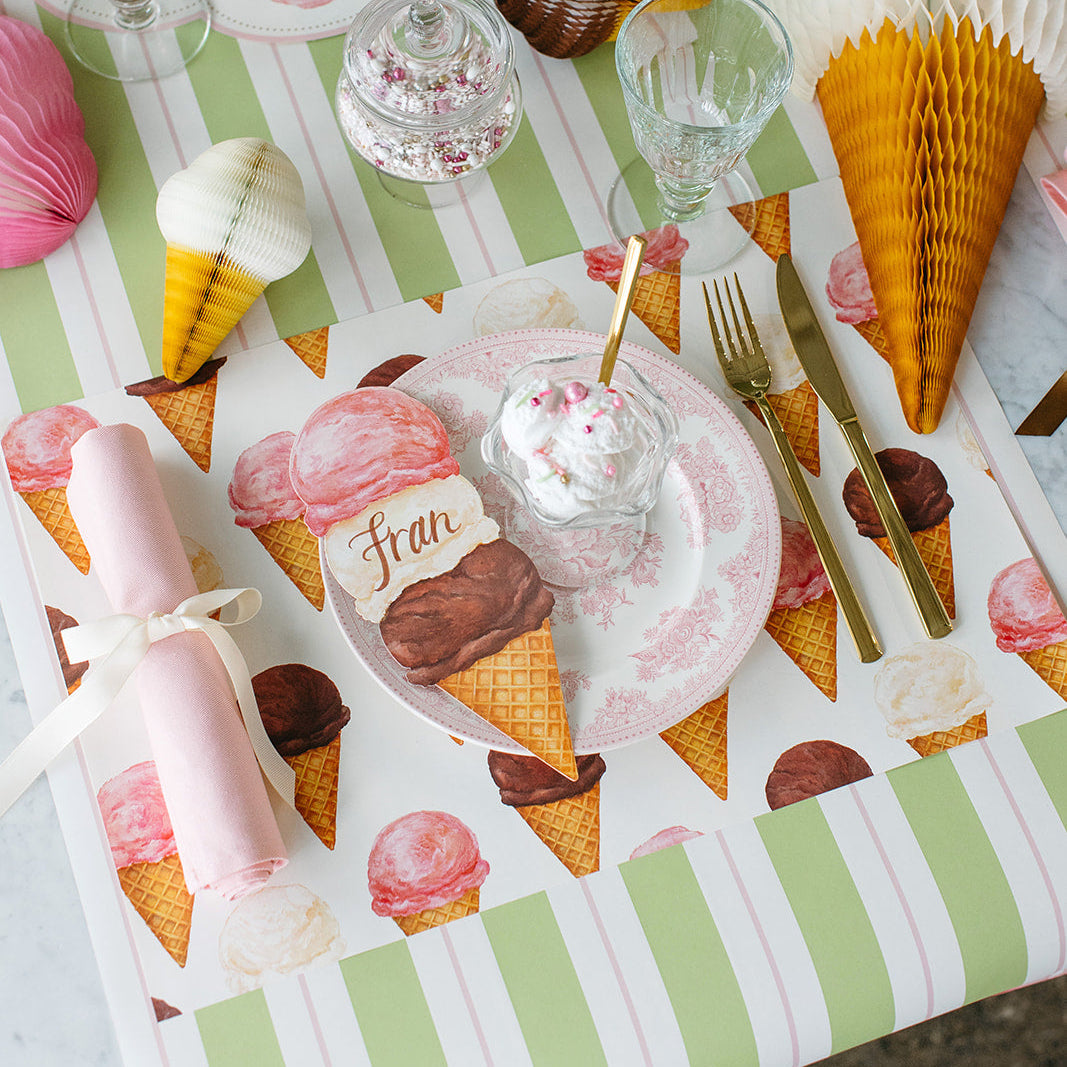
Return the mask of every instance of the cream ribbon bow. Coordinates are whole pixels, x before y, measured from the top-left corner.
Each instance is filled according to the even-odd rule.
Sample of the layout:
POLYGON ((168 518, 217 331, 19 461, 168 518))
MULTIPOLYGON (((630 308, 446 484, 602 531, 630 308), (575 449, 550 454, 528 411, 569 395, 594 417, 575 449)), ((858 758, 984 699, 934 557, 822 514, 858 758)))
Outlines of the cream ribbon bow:
POLYGON ((0 766, 0 818, 57 756, 109 706, 154 642, 185 631, 201 631, 211 640, 228 672, 253 750, 268 781, 285 802, 294 806, 295 773, 270 742, 261 718, 245 659, 225 628, 250 620, 263 604, 261 594, 254 588, 217 590, 188 597, 170 613, 151 613, 146 619, 132 614, 118 614, 63 630, 63 639, 71 662, 95 661, 77 689, 40 722, 0 766), (233 605, 226 622, 211 618, 210 614, 233 605))

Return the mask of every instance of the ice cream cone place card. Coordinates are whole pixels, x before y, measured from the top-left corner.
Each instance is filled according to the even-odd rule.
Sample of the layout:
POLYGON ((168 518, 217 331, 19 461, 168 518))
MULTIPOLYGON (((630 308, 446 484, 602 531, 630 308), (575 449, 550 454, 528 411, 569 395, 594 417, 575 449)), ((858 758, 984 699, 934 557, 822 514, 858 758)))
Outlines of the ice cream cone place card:
MULTIPOLYGON (((679 441, 640 549, 629 567, 578 589, 548 588, 526 554, 503 536, 511 494, 483 462, 479 444, 511 371, 534 361, 596 348, 600 338, 574 330, 539 329, 498 334, 470 341, 406 372, 392 390, 358 390, 323 405, 307 422, 292 451, 296 490, 309 504, 307 523, 320 535, 327 595, 347 640, 375 678, 413 712, 455 736, 495 749, 520 753, 553 727, 539 721, 556 698, 565 706, 574 753, 591 753, 622 746, 661 732, 722 691, 762 627, 774 598, 780 559, 780 521, 770 477, 750 438, 722 401, 672 362, 628 343, 620 353, 656 384, 680 418, 679 441), (329 443, 344 425, 345 440, 360 442, 340 461, 329 443), (491 714, 482 704, 491 681, 499 687, 491 714), (396 390, 411 413, 401 419, 396 390), (517 734, 514 718, 531 720, 517 734), (357 483, 367 495, 351 502, 357 483)), ((611 555, 611 534, 596 527, 574 532, 567 545, 593 562, 611 555)))

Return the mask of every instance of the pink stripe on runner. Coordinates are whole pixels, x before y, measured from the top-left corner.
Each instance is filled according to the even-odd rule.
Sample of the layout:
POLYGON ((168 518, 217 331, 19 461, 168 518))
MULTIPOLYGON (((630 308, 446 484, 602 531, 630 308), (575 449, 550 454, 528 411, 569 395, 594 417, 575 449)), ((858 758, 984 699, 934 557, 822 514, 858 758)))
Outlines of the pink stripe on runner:
POLYGON ((791 1045, 793 1067, 799 1067, 801 1060, 798 1031, 795 1018, 781 972, 765 932, 760 922, 753 902, 744 883, 725 839, 724 832, 720 828, 715 835, 758 937, 773 978, 785 1015, 791 1045))
POLYGON ((866 828, 877 851, 899 901, 917 949, 926 989, 926 1019, 934 1015, 934 990, 930 962, 913 912, 909 904, 891 861, 859 792, 855 784, 848 787, 866 828))
POLYGON ((598 193, 596 185, 579 143, 567 118, 567 114, 561 103, 546 69, 542 58, 535 52, 533 58, 544 85, 556 111, 560 123, 566 135, 576 161, 604 223, 606 229, 610 235, 612 231, 605 203, 598 193))
POLYGON ((603 944, 629 1015, 646 1067, 652 1067, 653 1062, 632 998, 610 939, 586 878, 581 878, 579 883, 588 906, 595 926, 603 944))
POLYGON ((298 976, 298 982, 316 1041, 324 1063, 326 1067, 332 1067, 332 1062, 330 1058, 316 1009, 310 992, 305 973, 301 972, 298 976))
POLYGON ((440 933, 454 971, 460 991, 465 1003, 486 1063, 489 1067, 493 1067, 493 1060, 485 1034, 480 1024, 473 998, 466 982, 458 956, 449 934, 447 927, 441 927, 440 933))
POLYGON ((469 203, 469 199, 461 181, 457 186, 459 198, 462 204, 477 245, 482 254, 491 277, 495 277, 497 272, 486 242, 469 203))
POLYGON ((108 339, 99 306, 95 295, 81 250, 76 232, 71 238, 70 243, 89 304, 91 313, 111 377, 113 385, 117 387, 122 384, 108 339))
POLYGON ((1051 876, 1036 840, 1008 782, 988 742, 988 738, 981 738, 979 743, 1023 833, 1025 839, 1034 857, 1051 901, 1057 927, 1059 950, 1056 972, 1063 970, 1067 961, 1067 932, 1065 928, 1063 915, 1051 876))
POLYGON ((178 159, 179 169, 185 169, 188 165, 185 153, 179 139, 171 111, 168 105, 159 80, 152 80, 165 123, 178 159))
POLYGON ((283 63, 277 42, 272 42, 270 47, 280 73, 322 190, 364 303, 368 312, 376 310, 373 304, 342 221, 341 216, 326 180, 325 173, 315 149, 315 144, 301 109, 290 78, 283 63))
POLYGON ((1062 165, 1063 158, 1057 154, 1042 127, 1038 124, 1035 128, 1039 138, 1054 164, 1058 166, 1062 165))

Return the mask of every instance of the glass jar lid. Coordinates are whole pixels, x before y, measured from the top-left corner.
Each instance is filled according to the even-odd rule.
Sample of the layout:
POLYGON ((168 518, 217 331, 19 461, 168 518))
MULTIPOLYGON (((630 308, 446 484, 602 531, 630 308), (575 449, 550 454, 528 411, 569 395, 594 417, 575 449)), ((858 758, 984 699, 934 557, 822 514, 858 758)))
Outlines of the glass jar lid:
POLYGON ((515 54, 505 21, 487 0, 376 0, 359 13, 347 32, 344 45, 344 68, 353 90, 365 105, 390 122, 431 127, 467 122, 496 105, 511 81, 515 54))

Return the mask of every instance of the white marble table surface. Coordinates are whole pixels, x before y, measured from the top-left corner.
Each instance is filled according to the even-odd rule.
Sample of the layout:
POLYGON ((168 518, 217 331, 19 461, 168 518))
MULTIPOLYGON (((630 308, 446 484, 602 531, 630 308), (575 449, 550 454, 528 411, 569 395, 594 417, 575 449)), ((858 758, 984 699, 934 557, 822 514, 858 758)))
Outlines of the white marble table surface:
MULTIPOLYGON (((0 1063, 8 1067, 120 1067, 121 1062, 90 941, 47 782, 41 778, 0 823, 0 1063)), ((1052 222, 1031 179, 1024 171, 1018 180, 972 322, 969 341, 1014 428, 1067 367, 1067 245, 1052 222)), ((1020 438, 1025 452, 1062 525, 1067 530, 1067 428, 1048 438, 1020 438)), ((29 728, 30 720, 6 628, 0 634, 0 756, 8 753, 29 728)))

